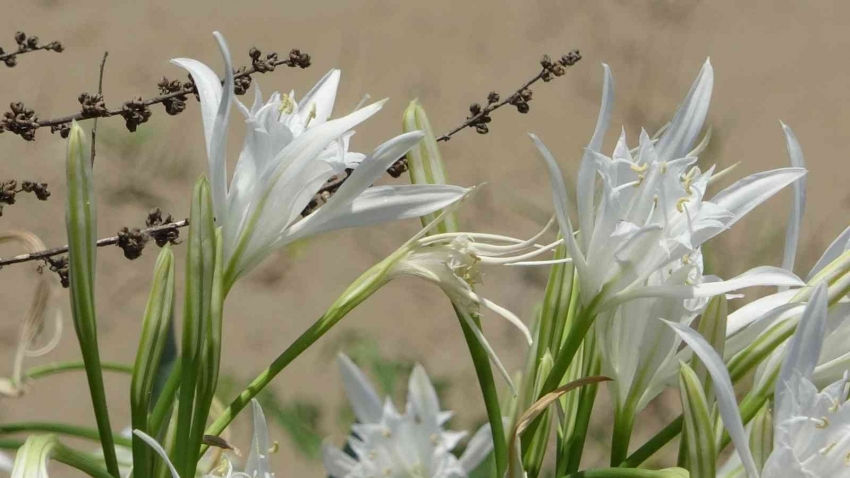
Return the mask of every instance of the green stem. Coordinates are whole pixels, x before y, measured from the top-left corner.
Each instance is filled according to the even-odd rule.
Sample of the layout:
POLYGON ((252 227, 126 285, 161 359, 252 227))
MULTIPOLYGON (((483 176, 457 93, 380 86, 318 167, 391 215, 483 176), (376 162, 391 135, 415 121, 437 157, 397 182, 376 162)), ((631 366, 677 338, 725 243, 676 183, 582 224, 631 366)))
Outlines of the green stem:
POLYGON ((632 468, 637 467, 681 433, 683 422, 683 415, 679 416, 632 454, 618 466, 622 468, 632 468))
MULTIPOLYGON (((504 476, 508 460, 508 452, 501 410, 497 391, 488 354, 462 316, 463 312, 456 307, 455 308, 474 365, 485 404, 493 439, 496 468, 496 477, 504 476)), ((481 328, 478 316, 471 317, 477 327, 481 328)))
POLYGON ((603 468, 601 469, 591 469, 577 472, 572 474, 566 475, 561 478, 655 478, 669 476, 665 470, 654 470, 627 468, 603 468))
POLYGON ((6 450, 10 450, 12 451, 17 450, 24 445, 24 441, 16 439, 0 439, 0 449, 6 450))
MULTIPOLYGON (((405 250, 401 249, 388 258, 372 267, 351 284, 348 288, 314 324, 303 333, 241 392, 212 424, 206 429, 205 434, 210 435, 219 435, 232 421, 240 411, 282 371, 303 352, 318 340, 352 310, 374 293, 384 282, 387 271, 405 250)), ((201 455, 205 452, 208 446, 204 444, 200 450, 201 455)))
MULTIPOLYGON (((44 365, 33 367, 26 371, 24 376, 26 380, 34 380, 70 371, 78 371, 85 370, 85 365, 83 361, 69 361, 50 363, 44 365)), ((132 374, 133 370, 133 365, 115 362, 101 362, 101 368, 105 371, 127 374, 132 374)))
POLYGON ((628 399, 623 406, 617 406, 615 409, 611 450, 611 467, 616 466, 627 458, 629 445, 634 426, 634 408, 632 400, 628 399))
POLYGON ((116 478, 120 478, 120 471, 115 450, 116 441, 111 429, 106 398, 101 365, 96 338, 87 346, 80 342, 91 397, 100 440, 102 445, 106 467, 110 474, 116 478))
POLYGON ((60 443, 57 443, 53 453, 54 460, 67 465, 81 471, 94 478, 113 478, 111 474, 105 470, 100 466, 86 454, 70 448, 60 443))
MULTIPOLYGON (((573 431, 566 445, 566 454, 565 473, 575 473, 580 465, 582 456, 594 404, 598 389, 598 384, 594 383, 585 386, 579 391, 580 395, 575 424, 573 431)), ((594 362, 585 376, 594 376, 599 375, 601 364, 594 350, 590 358, 594 362)))
MULTIPOLYGON (((61 423, 49 422, 18 422, 16 423, 8 423, 0 425, 0 435, 18 433, 53 433, 71 436, 98 441, 100 440, 100 435, 97 429, 61 423)), ((115 443, 121 446, 130 448, 132 441, 129 439, 116 436, 115 443)))

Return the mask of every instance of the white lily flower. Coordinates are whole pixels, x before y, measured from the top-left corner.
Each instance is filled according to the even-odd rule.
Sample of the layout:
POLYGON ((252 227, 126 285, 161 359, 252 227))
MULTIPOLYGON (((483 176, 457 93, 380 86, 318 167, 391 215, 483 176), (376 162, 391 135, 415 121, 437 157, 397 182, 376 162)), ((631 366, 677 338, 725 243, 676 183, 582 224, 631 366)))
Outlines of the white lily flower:
POLYGON ((246 117, 248 130, 233 177, 228 188, 225 149, 226 128, 233 94, 233 72, 228 49, 223 37, 215 32, 225 65, 224 88, 217 75, 206 65, 192 59, 174 59, 174 63, 189 71, 198 89, 207 147, 210 181, 217 226, 223 226, 225 271, 228 287, 257 264, 272 251, 299 239, 323 232, 421 216, 443 208, 460 198, 466 189, 454 186, 419 185, 370 187, 392 163, 414 146, 422 136, 418 131, 390 139, 368 156, 348 152, 348 143, 354 127, 379 111, 385 100, 361 108, 341 118, 330 120, 340 75, 339 70, 332 70, 298 103, 293 95, 275 94, 264 104, 257 89, 254 105, 249 109, 237 101, 238 108, 246 117), (357 166, 354 173, 327 203, 299 221, 301 213, 329 178, 352 166, 357 166))
MULTIPOLYGON (((777 380, 774 396, 774 437, 773 450, 766 462, 761 476, 768 478, 797 478, 850 477, 850 469, 847 465, 847 457, 850 452, 850 406, 846 405, 845 377, 819 391, 811 381, 820 356, 827 327, 827 289, 824 283, 816 286, 790 343, 777 380)), ((759 478, 759 471, 755 464, 738 410, 731 382, 722 360, 705 340, 694 331, 676 324, 671 324, 699 357, 711 374, 716 393, 720 413, 747 475, 751 478, 759 478)))
POLYGON ((14 461, 7 453, 0 452, 0 471, 6 473, 10 473, 12 470, 14 461))
POLYGON ((448 430, 443 427, 453 413, 441 410, 436 392, 424 368, 417 363, 409 379, 407 407, 403 413, 399 413, 388 397, 382 404, 377 394, 360 369, 347 357, 341 354, 339 358, 345 389, 359 423, 353 425, 348 444, 354 453, 355 458, 327 443, 323 443, 323 460, 327 473, 334 478, 366 478, 380 476, 390 478, 457 478, 466 477, 493 451, 489 424, 481 427, 472 438, 462 456, 458 458, 451 452, 467 434, 448 430))
MULTIPOLYGON (((262 409, 257 400, 252 398, 253 427, 251 448, 243 471, 234 471, 232 463, 226 456, 219 465, 203 476, 213 478, 273 478, 269 455, 275 451, 269 440, 267 423, 262 409)), ((138 430, 132 432, 147 444, 164 460, 170 471, 172 478, 181 478, 168 457, 167 453, 157 441, 148 435, 138 430)))
POLYGON ((533 342, 531 333, 526 325, 512 312, 477 293, 472 287, 481 281, 480 265, 526 265, 549 264, 553 261, 529 261, 552 250, 561 244, 561 239, 547 245, 539 245, 535 242, 551 227, 553 220, 537 234, 526 241, 496 234, 458 232, 424 236, 442 220, 444 215, 451 212, 451 208, 444 212, 388 258, 381 268, 384 272, 380 281, 374 284, 373 288, 380 287, 391 280, 405 276, 411 276, 423 279, 441 288, 487 352, 491 360, 516 395, 516 390, 508 372, 472 318, 479 313, 482 307, 502 317, 519 330, 529 345, 533 342))
POLYGON ((700 145, 691 151, 707 114, 713 83, 713 69, 707 60, 688 95, 670 124, 656 142, 643 131, 635 157, 628 147, 623 132, 611 157, 599 153, 613 107, 613 82, 608 66, 604 64, 605 82, 602 104, 596 129, 582 159, 578 175, 577 205, 581 237, 576 240, 569 216, 569 199, 560 170, 552 154, 536 136, 531 136, 549 170, 557 218, 579 275, 582 303, 599 312, 636 298, 659 296, 678 297, 683 299, 705 297, 755 285, 793 286, 801 283, 794 275, 777 268, 756 268, 732 280, 690 285, 653 286, 646 284, 649 277, 666 266, 692 254, 705 242, 730 227, 748 212, 806 173, 804 168, 785 168, 754 174, 737 182, 710 198, 706 199, 706 188, 713 175, 714 167, 703 172, 695 165, 696 155, 705 145, 700 145), (601 178, 602 190, 597 201, 596 178, 601 178))

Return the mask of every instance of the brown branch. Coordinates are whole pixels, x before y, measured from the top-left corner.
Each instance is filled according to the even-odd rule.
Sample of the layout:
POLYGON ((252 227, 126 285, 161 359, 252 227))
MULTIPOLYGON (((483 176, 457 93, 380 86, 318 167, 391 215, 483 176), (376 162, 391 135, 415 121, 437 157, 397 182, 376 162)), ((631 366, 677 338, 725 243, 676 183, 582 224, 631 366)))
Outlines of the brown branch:
POLYGON ((17 56, 41 50, 52 51, 60 53, 65 49, 59 41, 53 41, 44 45, 39 45, 39 40, 37 36, 28 36, 23 32, 20 31, 15 34, 15 40, 18 46, 16 51, 7 53, 0 47, 0 62, 6 63, 6 66, 11 68, 17 66, 17 56))
MULTIPOLYGON (((102 95, 81 94, 78 99, 82 107, 81 112, 47 120, 40 120, 35 112, 19 102, 10 104, 11 111, 4 114, 0 121, 0 133, 7 130, 29 141, 34 140, 36 129, 50 127, 53 133, 59 132, 62 137, 67 137, 71 122, 104 117, 123 116, 129 131, 135 132, 138 126, 148 121, 152 114, 150 106, 162 103, 169 115, 177 115, 185 110, 185 103, 190 95, 197 96, 197 91, 191 77, 185 82, 163 78, 158 84, 160 95, 147 99, 139 97, 123 102, 121 107, 110 109, 106 107, 102 95)), ((249 51, 252 62, 251 68, 243 67, 235 71, 234 78, 236 95, 243 95, 251 85, 253 74, 271 72, 281 65, 291 67, 308 68, 311 63, 311 56, 296 49, 291 50, 287 58, 281 60, 275 52, 269 53, 262 59, 262 52, 252 47, 249 51)))
POLYGON ((553 62, 548 55, 544 55, 540 62, 542 68, 540 72, 522 85, 512 95, 501 101, 499 94, 494 91, 489 94, 487 100, 487 106, 482 108, 477 102, 470 106, 470 115, 464 122, 447 133, 436 139, 443 142, 450 140, 453 135, 468 127, 474 127, 481 135, 489 132, 488 124, 491 120, 490 114, 496 110, 508 104, 514 105, 520 113, 525 114, 529 111, 528 103, 532 98, 532 93, 528 88, 540 80, 548 82, 557 77, 563 76, 566 72, 565 68, 572 66, 580 60, 581 56, 579 50, 575 50, 563 56, 557 62, 553 62))
MULTIPOLYGON (((58 255, 68 253, 68 246, 66 245, 32 253, 20 255, 5 259, 0 259, 0 267, 8 265, 43 259, 58 255)), ((185 227, 189 224, 188 219, 180 221, 151 227, 141 230, 141 233, 152 236, 185 227)), ((114 236, 97 240, 97 247, 101 247, 118 244, 120 236, 114 236)))

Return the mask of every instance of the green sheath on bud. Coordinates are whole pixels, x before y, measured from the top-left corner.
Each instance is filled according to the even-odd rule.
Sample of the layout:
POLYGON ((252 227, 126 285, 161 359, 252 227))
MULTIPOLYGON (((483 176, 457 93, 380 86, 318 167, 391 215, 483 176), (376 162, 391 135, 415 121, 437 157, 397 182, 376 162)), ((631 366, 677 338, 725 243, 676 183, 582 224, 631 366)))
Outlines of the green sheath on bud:
MULTIPOLYGON (((155 266, 153 280, 143 320, 142 331, 131 384, 131 419, 133 428, 149 434, 148 418, 153 388, 163 351, 166 343, 169 327, 173 316, 174 296, 174 256, 169 245, 166 245, 160 253, 155 266)), ((134 474, 139 477, 150 476, 151 459, 148 446, 138 437, 133 435, 133 445, 134 474)))
MULTIPOLYGON (((403 129, 405 133, 415 131, 422 131, 425 135, 421 142, 407 153, 409 175, 412 184, 436 184, 443 185, 447 184, 447 176, 445 168, 436 139, 422 105, 416 100, 412 100, 403 115, 403 129)), ((445 216, 433 233, 458 232, 458 226, 456 214, 452 212, 445 216)), ((439 215, 439 211, 422 217, 423 226, 428 224, 439 215)))
POLYGON ((107 467, 112 475, 118 477, 119 471, 109 419, 99 354, 94 290, 96 261, 96 210, 92 168, 84 133, 77 123, 73 121, 69 134, 67 152, 67 185, 66 224, 68 237, 69 281, 72 316, 86 371, 89 388, 107 467))
POLYGON ((750 436, 750 449, 757 467, 761 471, 765 464, 773 449, 774 435, 774 426, 771 412, 766 402, 759 410, 753 420, 750 436))
MULTIPOLYGON (((699 323, 697 330, 712 346, 719 356, 723 357, 725 348, 728 313, 728 302, 725 295, 721 294, 712 298, 708 303, 699 323)), ((711 379, 706 368, 698 358, 694 356, 691 361, 691 366, 702 384, 708 401, 713 403, 713 392, 710 390, 711 386, 711 379)))
POLYGON ((683 432, 683 439, 687 448, 684 457, 693 478, 712 478, 716 476, 716 468, 715 464, 717 457, 714 436, 714 428, 703 386, 696 374, 688 365, 683 362, 680 365, 679 381, 684 421, 683 432))

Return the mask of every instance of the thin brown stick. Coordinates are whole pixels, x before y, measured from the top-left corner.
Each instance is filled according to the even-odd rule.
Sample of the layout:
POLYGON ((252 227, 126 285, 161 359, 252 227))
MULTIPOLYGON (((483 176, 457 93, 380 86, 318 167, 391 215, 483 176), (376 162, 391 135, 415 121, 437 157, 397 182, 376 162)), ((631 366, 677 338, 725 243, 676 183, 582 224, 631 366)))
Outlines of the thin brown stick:
MULTIPOLYGON (((13 264, 26 262, 35 260, 39 260, 58 255, 63 254, 68 252, 68 246, 66 245, 28 254, 24 254, 5 259, 0 259, 0 267, 13 264)), ((177 222, 160 225, 144 229, 140 232, 152 236, 162 232, 182 228, 189 225, 188 220, 177 221, 177 222)), ((97 240, 97 247, 100 247, 117 244, 119 240, 119 236, 114 236, 97 240)))

